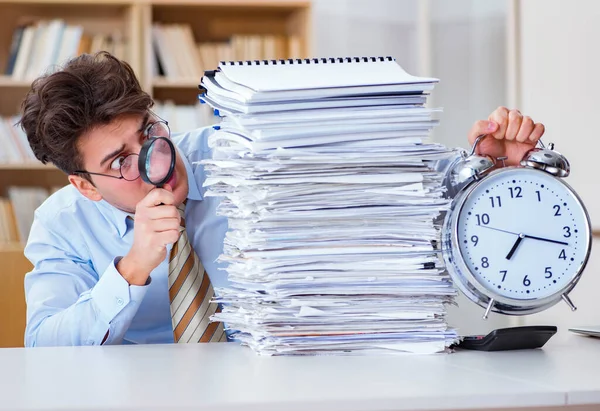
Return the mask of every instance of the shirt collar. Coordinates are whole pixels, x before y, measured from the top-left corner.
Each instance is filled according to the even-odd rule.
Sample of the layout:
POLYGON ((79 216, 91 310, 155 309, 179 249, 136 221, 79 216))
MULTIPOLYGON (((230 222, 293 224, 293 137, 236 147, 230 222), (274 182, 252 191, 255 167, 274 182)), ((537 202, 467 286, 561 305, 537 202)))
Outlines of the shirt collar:
POLYGON ((103 199, 97 202, 96 203, 101 212, 106 216, 107 220, 113 224, 118 233, 121 238, 126 234, 127 230, 127 217, 134 217, 130 214, 113 206, 103 199))
POLYGON ((203 198, 198 186, 198 183, 195 177, 193 170, 189 161, 179 148, 177 148, 179 155, 183 162, 185 166, 188 180, 188 199, 201 201, 203 198))
MULTIPOLYGON (((119 209, 111 205, 103 199, 97 203, 103 212, 104 212, 113 217, 109 219, 114 225, 121 239, 126 234, 128 227, 127 218, 129 217, 133 218, 132 214, 119 209)), ((186 157, 181 152, 178 147, 177 149, 179 155, 183 162, 186 169, 186 173, 188 178, 188 199, 201 201, 203 198, 201 194, 190 163, 186 157)))

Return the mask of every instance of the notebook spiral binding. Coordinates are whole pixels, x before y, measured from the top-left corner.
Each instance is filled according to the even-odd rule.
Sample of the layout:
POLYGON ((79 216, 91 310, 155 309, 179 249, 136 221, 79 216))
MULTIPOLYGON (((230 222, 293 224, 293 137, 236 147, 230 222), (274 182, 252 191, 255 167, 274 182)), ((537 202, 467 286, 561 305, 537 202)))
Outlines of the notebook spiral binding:
POLYGON ((387 61, 395 61, 394 57, 388 56, 383 57, 348 57, 326 58, 289 59, 267 60, 256 60, 234 61, 220 61, 220 65, 241 65, 283 65, 306 64, 319 64, 342 63, 380 62, 387 61))

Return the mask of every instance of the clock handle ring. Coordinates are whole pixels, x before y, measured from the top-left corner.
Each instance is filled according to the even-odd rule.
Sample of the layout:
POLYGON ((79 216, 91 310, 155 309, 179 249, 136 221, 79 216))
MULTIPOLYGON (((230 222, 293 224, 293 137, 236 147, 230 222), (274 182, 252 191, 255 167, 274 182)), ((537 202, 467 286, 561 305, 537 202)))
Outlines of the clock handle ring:
MULTIPOLYGON (((474 155, 476 150, 477 145, 479 144, 481 140, 487 136, 489 136, 489 134, 482 134, 477 137, 473 144, 473 146, 469 155, 470 156, 474 155)), ((540 137, 536 145, 543 149, 547 148, 540 137)), ((549 148, 552 150, 554 149, 554 145, 551 143, 549 148)))
POLYGON ((481 134, 483 135, 479 135, 474 142, 473 145, 472 149, 469 155, 469 156, 473 156, 475 153, 477 145, 479 144, 482 139, 489 135, 490 134, 481 134))

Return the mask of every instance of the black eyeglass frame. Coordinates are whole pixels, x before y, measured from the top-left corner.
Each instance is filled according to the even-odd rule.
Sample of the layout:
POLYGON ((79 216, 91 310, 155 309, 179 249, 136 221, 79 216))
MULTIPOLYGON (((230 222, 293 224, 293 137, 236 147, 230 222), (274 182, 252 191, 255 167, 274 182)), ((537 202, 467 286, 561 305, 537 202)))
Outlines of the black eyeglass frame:
MULTIPOLYGON (((102 176, 108 177, 116 179, 122 179, 126 181, 134 181, 140 178, 142 174, 138 174, 136 178, 132 179, 128 179, 123 176, 121 165, 119 169, 120 176, 110 175, 112 174, 99 173, 91 172, 84 170, 76 170, 71 173, 76 175, 84 174, 102 176)), ((170 143, 171 133, 170 128, 167 120, 160 119, 148 124, 145 129, 144 133, 149 130, 155 125, 159 123, 164 124, 167 130, 168 134, 168 139, 170 143)), ((124 157, 122 164, 126 159, 132 156, 138 156, 138 161, 135 161, 131 164, 138 164, 139 160, 139 153, 130 153, 124 157)), ((153 136, 147 135, 146 138, 159 137, 166 138, 163 136, 153 136)))

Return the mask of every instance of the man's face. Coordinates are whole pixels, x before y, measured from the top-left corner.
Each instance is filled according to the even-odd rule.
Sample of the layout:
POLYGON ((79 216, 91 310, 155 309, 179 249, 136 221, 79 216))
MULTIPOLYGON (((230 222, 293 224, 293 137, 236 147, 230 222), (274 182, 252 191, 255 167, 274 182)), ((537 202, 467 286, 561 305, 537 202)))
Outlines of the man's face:
MULTIPOLYGON (((78 144, 78 149, 83 159, 84 170, 93 173, 109 174, 116 177, 120 177, 119 165, 124 157, 132 153, 138 154, 146 137, 144 133, 148 125, 157 120, 151 116, 147 117, 133 116, 122 116, 109 124, 95 129, 80 138, 78 144)), ((124 211, 134 213, 137 204, 156 186, 146 183, 140 178, 130 181, 103 176, 91 175, 94 186, 81 177, 72 175, 68 178, 82 194, 95 201, 103 199, 112 205, 124 211)), ((176 205, 180 204, 187 198, 188 186, 186 168, 178 154, 173 176, 168 183, 173 190, 176 205)), ((135 167, 137 167, 137 157, 133 157, 135 167)))

